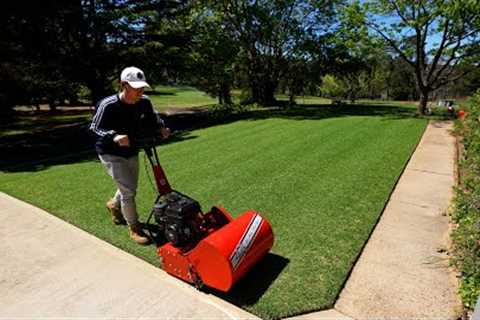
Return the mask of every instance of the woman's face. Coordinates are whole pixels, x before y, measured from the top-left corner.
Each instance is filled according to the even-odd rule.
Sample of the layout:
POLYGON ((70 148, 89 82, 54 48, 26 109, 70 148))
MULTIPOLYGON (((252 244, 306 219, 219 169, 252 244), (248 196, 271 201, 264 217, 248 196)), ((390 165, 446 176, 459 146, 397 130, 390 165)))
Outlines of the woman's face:
POLYGON ((144 92, 144 87, 136 89, 132 87, 127 83, 125 83, 124 86, 124 98, 126 103, 133 104, 138 102, 142 96, 144 92))

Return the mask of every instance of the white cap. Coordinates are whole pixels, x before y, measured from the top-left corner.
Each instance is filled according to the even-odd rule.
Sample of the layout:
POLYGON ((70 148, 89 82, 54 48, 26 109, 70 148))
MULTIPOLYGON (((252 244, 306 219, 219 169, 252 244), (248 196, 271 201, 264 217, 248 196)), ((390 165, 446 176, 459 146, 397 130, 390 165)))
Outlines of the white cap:
POLYGON ((120 78, 121 82, 127 82, 131 87, 136 89, 145 87, 149 87, 150 89, 150 85, 146 82, 146 79, 143 71, 138 68, 134 67, 126 67, 121 73, 121 74, 120 78))

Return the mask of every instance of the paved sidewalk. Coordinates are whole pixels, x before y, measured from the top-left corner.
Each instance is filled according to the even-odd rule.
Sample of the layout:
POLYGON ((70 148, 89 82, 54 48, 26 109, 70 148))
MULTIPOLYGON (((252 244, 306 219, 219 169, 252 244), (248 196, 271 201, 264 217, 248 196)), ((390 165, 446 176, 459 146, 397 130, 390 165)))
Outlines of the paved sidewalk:
POLYGON ((143 319, 257 319, 256 317, 214 296, 203 293, 186 284, 171 277, 161 270, 35 207, 0 192, 0 215, 6 223, 0 224, 0 319, 23 319, 74 318, 91 319, 95 318, 110 319, 114 318, 143 319))

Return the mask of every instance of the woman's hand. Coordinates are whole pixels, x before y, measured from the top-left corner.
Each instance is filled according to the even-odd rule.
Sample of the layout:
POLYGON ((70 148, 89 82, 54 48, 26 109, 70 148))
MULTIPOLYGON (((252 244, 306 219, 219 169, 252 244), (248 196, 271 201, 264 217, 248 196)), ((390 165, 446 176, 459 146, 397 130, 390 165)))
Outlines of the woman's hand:
POLYGON ((112 140, 120 146, 124 147, 128 147, 130 146, 130 142, 128 136, 126 135, 116 135, 112 140))
POLYGON ((160 134, 162 139, 166 139, 170 137, 171 132, 169 128, 163 127, 162 129, 161 127, 160 134))

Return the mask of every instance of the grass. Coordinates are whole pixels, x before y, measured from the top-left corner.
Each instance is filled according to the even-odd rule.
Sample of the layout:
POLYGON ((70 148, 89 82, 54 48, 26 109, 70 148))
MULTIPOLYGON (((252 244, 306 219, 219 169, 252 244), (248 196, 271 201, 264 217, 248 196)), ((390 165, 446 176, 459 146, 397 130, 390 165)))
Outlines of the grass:
MULTIPOLYGON (((147 92, 153 104, 159 112, 168 108, 184 108, 212 106, 218 103, 218 99, 212 97, 205 93, 200 91, 195 88, 186 86, 181 87, 161 86, 155 86, 152 91, 147 92)), ((309 104, 329 104, 330 100, 325 98, 310 96, 298 96, 296 99, 297 103, 304 105, 309 104)), ((241 93, 239 90, 232 90, 232 95, 233 101, 238 103, 240 99, 241 93)), ((288 101, 289 97, 283 94, 275 96, 280 101, 288 101)))
POLYGON ((192 87, 186 87, 156 86, 152 91, 146 92, 156 109, 160 111, 169 108, 188 107, 197 107, 216 104, 218 100, 192 87))
MULTIPOLYGON (((330 104, 332 100, 324 98, 314 96, 310 96, 306 95, 308 96, 296 96, 295 99, 296 103, 300 104, 301 105, 307 105, 330 104)), ((289 101, 289 97, 287 95, 283 94, 278 94, 280 95, 276 95, 276 99, 280 101, 289 101)))
MULTIPOLYGON (((332 307, 356 259, 369 236, 400 174, 426 126, 426 120, 413 117, 414 108, 385 105, 359 105, 340 107, 310 105, 286 110, 256 110, 222 124, 194 131, 158 148, 162 164, 175 188, 198 200, 206 212, 212 205, 223 205, 236 216, 249 208, 258 210, 271 222, 276 238, 272 253, 235 286, 229 294, 214 293, 265 319, 273 319, 332 307)), ((114 191, 113 184, 94 155, 87 155, 82 158, 53 165, 31 167, 6 171, 0 175, 1 191, 32 203, 89 232, 153 264, 158 265, 154 248, 137 246, 129 239, 125 227, 112 226, 103 204, 114 191)), ((144 220, 154 201, 155 195, 146 173, 150 171, 142 169, 138 194, 138 206, 144 220)))

